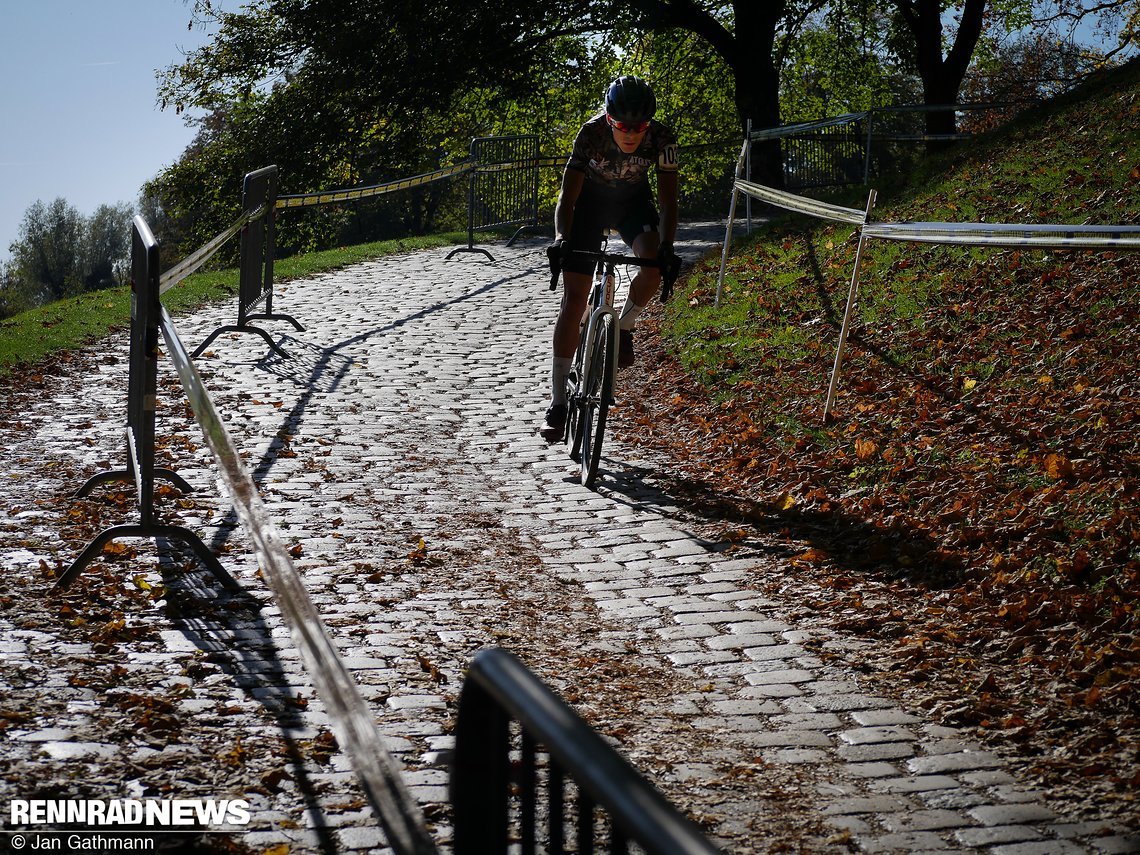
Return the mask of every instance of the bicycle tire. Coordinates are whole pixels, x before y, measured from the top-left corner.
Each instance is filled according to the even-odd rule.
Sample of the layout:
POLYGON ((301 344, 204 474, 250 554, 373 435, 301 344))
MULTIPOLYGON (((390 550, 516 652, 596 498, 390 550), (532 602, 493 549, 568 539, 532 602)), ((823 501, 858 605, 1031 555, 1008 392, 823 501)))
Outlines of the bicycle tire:
POLYGON ((580 352, 566 380, 567 417, 564 440, 568 446, 569 455, 576 464, 581 461, 582 433, 582 394, 581 389, 582 385, 579 379, 581 368, 581 355, 580 352))
POLYGON ((590 370, 582 389, 580 418, 581 422, 581 483, 587 487, 592 487, 596 479, 601 453, 609 405, 613 392, 614 362, 616 355, 613 339, 613 316, 606 315, 601 320, 596 338, 588 345, 594 348, 590 370))

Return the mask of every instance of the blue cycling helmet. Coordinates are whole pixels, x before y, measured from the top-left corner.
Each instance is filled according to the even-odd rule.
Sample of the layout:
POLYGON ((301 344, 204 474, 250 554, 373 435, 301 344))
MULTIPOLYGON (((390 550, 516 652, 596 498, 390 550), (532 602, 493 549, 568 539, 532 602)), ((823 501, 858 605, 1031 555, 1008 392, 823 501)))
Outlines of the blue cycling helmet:
POLYGON ((656 111, 656 98, 650 85, 643 79, 630 75, 624 75, 614 80, 608 87, 605 98, 605 109, 610 118, 621 123, 636 124, 652 119, 656 111))

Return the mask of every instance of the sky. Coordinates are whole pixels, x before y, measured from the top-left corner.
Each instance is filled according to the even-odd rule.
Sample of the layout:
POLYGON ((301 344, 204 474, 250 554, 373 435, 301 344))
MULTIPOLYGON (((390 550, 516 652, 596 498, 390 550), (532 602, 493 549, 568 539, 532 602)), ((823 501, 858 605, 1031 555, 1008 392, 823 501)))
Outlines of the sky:
POLYGON ((188 30, 194 0, 0 0, 0 259, 10 259, 9 246, 17 238, 24 211, 37 200, 49 203, 60 196, 88 217, 101 205, 121 202, 136 205, 141 186, 179 158, 196 132, 172 111, 158 108, 156 72, 181 61, 183 53, 207 42, 210 34, 200 29, 188 30))

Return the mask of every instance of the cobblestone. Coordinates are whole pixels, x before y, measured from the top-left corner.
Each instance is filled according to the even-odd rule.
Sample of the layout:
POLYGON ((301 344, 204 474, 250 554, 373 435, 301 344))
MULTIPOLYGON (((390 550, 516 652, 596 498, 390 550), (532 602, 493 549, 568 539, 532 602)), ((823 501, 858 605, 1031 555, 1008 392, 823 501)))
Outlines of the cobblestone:
MULTIPOLYGON (((857 650, 861 640, 830 636, 749 586, 751 573, 782 558, 726 552, 693 534, 677 501, 652 485, 653 464, 631 443, 607 437, 597 493, 579 487, 563 447, 540 444, 533 432, 545 405, 548 340, 557 301, 544 287, 542 243, 494 248, 494 263, 419 252, 277 286, 275 305, 304 321, 304 332, 274 333, 291 357, 268 356, 260 339, 227 333, 198 363, 316 602, 444 851, 450 844, 446 776, 457 697, 470 656, 489 644, 509 647, 574 704, 681 808, 698 817, 725 852, 773 851, 793 831, 797 851, 836 852, 836 833, 864 852, 1137 852, 1134 830, 1066 818, 1018 774, 1017 745, 1006 756, 974 749, 963 735, 870 690, 856 673, 806 648, 815 639, 835 650, 857 650)), ((229 599, 178 549, 142 544, 100 560, 78 593, 108 591, 114 606, 43 604, 29 595, 74 557, 97 527, 75 521, 79 509, 99 519, 130 518, 129 501, 71 500, 76 480, 121 464, 126 337, 98 345, 39 393, 19 398, 19 418, 0 428, 8 475, 0 485, 0 561, 8 604, 0 612, 0 792, 15 799, 28 787, 72 797, 114 798, 137 793, 249 798, 253 821, 234 839, 255 850, 287 845, 293 853, 381 851, 384 843, 345 758, 328 738, 329 723, 226 502, 215 495, 212 465, 168 366, 162 370, 159 417, 164 461, 200 490, 163 500, 162 514, 199 533, 249 594, 229 599), (75 623, 77 616, 107 628, 102 636, 75 623)), ((230 305, 206 308, 177 322, 191 347, 234 313, 230 305)), ((719 236, 707 228, 677 246, 692 256, 719 236)))

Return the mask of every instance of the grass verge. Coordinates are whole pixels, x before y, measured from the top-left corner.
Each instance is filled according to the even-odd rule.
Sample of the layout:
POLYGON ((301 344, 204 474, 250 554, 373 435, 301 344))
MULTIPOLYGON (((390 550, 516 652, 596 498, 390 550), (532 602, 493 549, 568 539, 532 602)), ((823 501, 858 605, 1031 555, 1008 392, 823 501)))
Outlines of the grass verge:
MULTIPOLYGON (((78 295, 0 321, 0 383, 21 368, 48 360, 54 355, 85 346, 130 323, 131 293, 127 286, 78 295)), ((275 280, 297 279, 383 256, 466 243, 466 233, 454 232, 376 242, 284 258, 275 262, 275 280)), ((195 273, 163 296, 164 305, 174 314, 191 311, 205 304, 232 297, 238 293, 238 269, 195 273)))

